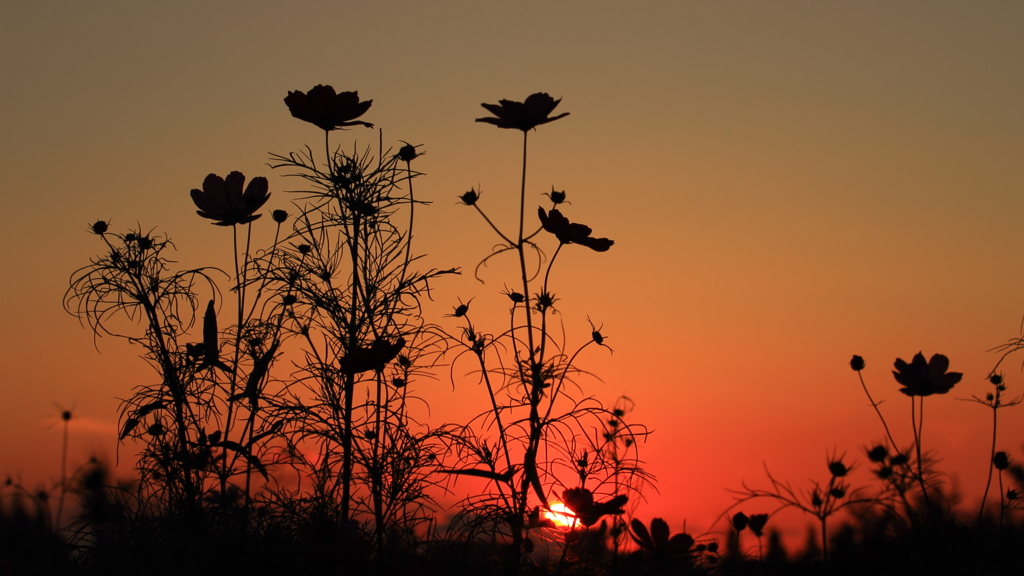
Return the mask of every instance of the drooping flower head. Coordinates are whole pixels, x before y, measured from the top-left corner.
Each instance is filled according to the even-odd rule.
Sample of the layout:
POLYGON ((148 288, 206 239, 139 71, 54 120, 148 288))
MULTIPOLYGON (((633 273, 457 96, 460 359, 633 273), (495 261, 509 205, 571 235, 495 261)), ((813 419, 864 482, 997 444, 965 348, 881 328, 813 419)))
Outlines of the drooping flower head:
POLYGON ((577 223, 572 223, 556 209, 546 212, 543 208, 539 208, 538 213, 543 229, 555 235, 561 243, 566 244, 573 243, 582 245, 599 252, 606 252, 615 242, 606 238, 595 238, 591 237, 592 230, 588 226, 577 223))
POLYGON ((628 501, 628 495, 618 495, 604 502, 594 502, 593 492, 585 488, 572 488, 564 491, 562 497, 564 504, 573 511, 579 520, 584 526, 589 527, 597 523, 602 515, 620 515, 624 513, 623 507, 628 501))
POLYGON ((554 117, 549 117, 550 113, 557 107, 561 100, 555 100, 546 93, 535 93, 526 98, 525 102, 519 102, 507 100, 500 100, 498 105, 484 103, 480 104, 495 117, 479 118, 475 121, 493 124, 501 128, 521 130, 525 132, 538 126, 567 116, 570 113, 563 113, 554 117))
POLYGON ((317 85, 306 93, 299 91, 290 91, 284 101, 293 116, 297 118, 311 123, 326 131, 329 131, 348 126, 361 125, 372 128, 373 124, 361 121, 354 120, 365 114, 372 104, 372 100, 360 102, 357 92, 348 92, 336 93, 333 87, 329 85, 317 85))
POLYGON ((195 189, 191 190, 191 197, 198 209, 197 214, 205 218, 215 220, 214 225, 226 226, 249 223, 259 218, 261 214, 254 214, 269 198, 267 178, 261 177, 253 178, 243 192, 244 176, 241 172, 233 171, 225 178, 212 174, 208 175, 204 181, 202 190, 195 189))
POLYGON ((895 361, 893 374, 896 380, 904 386, 899 391, 909 396, 926 396, 934 394, 943 394, 947 392, 962 379, 962 373, 947 372, 949 365, 949 361, 947 357, 941 354, 934 354, 927 363, 923 355, 920 351, 909 364, 901 359, 895 361))

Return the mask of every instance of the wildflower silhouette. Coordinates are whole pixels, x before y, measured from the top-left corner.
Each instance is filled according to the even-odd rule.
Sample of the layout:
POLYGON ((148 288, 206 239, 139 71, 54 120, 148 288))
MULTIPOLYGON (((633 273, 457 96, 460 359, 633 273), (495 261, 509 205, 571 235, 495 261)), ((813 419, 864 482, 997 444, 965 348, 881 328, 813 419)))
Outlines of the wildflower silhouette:
POLYGON ((1013 398, 1008 401, 1002 397, 1008 388, 1001 374, 993 373, 988 378, 989 383, 994 387, 993 392, 987 393, 984 400, 972 394, 972 398, 963 400, 975 402, 990 408, 993 414, 992 427, 992 441, 990 449, 990 461, 988 472, 988 476, 979 509, 977 524, 981 524, 987 499, 992 480, 993 470, 999 467, 996 460, 997 454, 998 410, 1002 408, 1013 407, 1024 401, 1024 395, 1013 398))
POLYGON ((892 372, 897 382, 904 385, 899 391, 908 396, 926 396, 934 394, 943 394, 947 392, 962 379, 962 373, 948 372, 949 362, 948 358, 941 354, 934 354, 927 363, 922 353, 918 352, 910 364, 899 358, 895 362, 896 370, 892 372))
POLYGON ((226 226, 249 223, 261 217, 259 214, 254 214, 270 197, 266 178, 260 177, 253 178, 243 193, 244 174, 233 170, 225 179, 210 173, 204 181, 202 190, 195 189, 191 190, 191 198, 199 209, 197 212, 201 217, 213 220, 215 225, 226 226))
POLYGON ((293 117, 313 124, 324 130, 329 131, 348 126, 361 125, 373 129, 373 124, 362 121, 354 120, 367 112, 372 104, 372 100, 359 102, 358 92, 348 92, 336 93, 334 88, 329 85, 317 85, 305 93, 298 91, 289 91, 284 101, 293 117))
POLYGON ((500 100, 498 105, 482 103, 482 106, 496 117, 479 118, 475 121, 489 123, 501 128, 521 130, 525 132, 543 124, 551 122, 569 115, 567 112, 554 117, 549 117, 550 113, 557 107, 561 100, 555 100, 546 93, 535 93, 526 98, 525 102, 519 102, 507 100, 500 100))
POLYGON ((949 362, 948 358, 941 354, 934 354, 928 362, 920 352, 915 355, 910 363, 899 358, 895 361, 893 375, 897 382, 904 386, 899 391, 910 397, 912 404, 912 425, 915 441, 916 457, 916 479, 920 486, 922 495, 929 510, 932 511, 932 505, 925 482, 921 441, 923 429, 923 407, 924 397, 935 394, 944 394, 962 379, 962 373, 948 372, 949 362))
POLYGON ((595 251, 602 252, 608 251, 615 241, 606 238, 595 238, 591 237, 592 230, 588 226, 577 223, 572 223, 556 209, 547 212, 542 208, 538 208, 538 213, 543 229, 555 235, 562 245, 573 243, 585 246, 595 251))
POLYGON ((670 530, 668 524, 661 518, 652 519, 649 531, 639 519, 634 518, 630 524, 631 536, 635 543, 643 549, 653 553, 657 559, 684 559, 693 554, 694 538, 686 533, 680 533, 670 537, 670 530))
POLYGON ((618 495, 604 502, 594 502, 593 492, 585 488, 572 488, 564 491, 562 497, 566 506, 575 513, 580 522, 587 527, 593 526, 603 515, 620 515, 624 513, 623 507, 628 501, 628 495, 618 495))

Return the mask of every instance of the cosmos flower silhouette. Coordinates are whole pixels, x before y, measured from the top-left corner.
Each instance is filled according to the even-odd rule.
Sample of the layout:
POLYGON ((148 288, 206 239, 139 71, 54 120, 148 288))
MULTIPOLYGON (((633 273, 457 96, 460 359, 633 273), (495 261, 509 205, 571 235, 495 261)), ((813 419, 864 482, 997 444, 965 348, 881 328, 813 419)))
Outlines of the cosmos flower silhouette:
POLYGON ((571 223, 556 208, 547 213, 543 208, 538 208, 538 215, 544 229, 556 236, 561 243, 566 244, 573 243, 582 245, 599 252, 606 252, 615 242, 606 238, 595 238, 591 237, 592 230, 588 226, 577 223, 571 223))
POLYGON ((210 173, 204 181, 202 190, 194 189, 190 192, 194 204, 200 209, 196 212, 202 217, 215 220, 214 225, 227 226, 249 223, 261 217, 259 214, 254 214, 269 198, 267 178, 261 177, 253 178, 243 192, 244 174, 233 170, 225 179, 210 173))
POLYGON ((949 361, 947 357, 941 354, 934 354, 927 363, 923 355, 920 351, 909 364, 900 358, 895 361, 893 374, 896 380, 904 386, 899 391, 909 396, 926 396, 934 394, 943 394, 947 392, 962 379, 962 373, 947 372, 949 365, 949 361))
POLYGON ((372 104, 372 100, 359 102, 358 92, 348 92, 336 93, 333 87, 329 85, 317 85, 305 93, 298 91, 290 91, 284 101, 293 116, 297 118, 311 123, 326 131, 334 130, 342 127, 360 125, 372 128, 373 124, 354 120, 366 113, 372 104))
POLYGON ((593 492, 585 488, 572 488, 564 491, 562 497, 564 504, 573 511, 582 524, 587 527, 595 525, 602 515, 620 515, 624 513, 623 507, 628 501, 628 495, 618 495, 605 502, 594 502, 593 492))
POLYGON ((484 103, 480 105, 494 115, 494 117, 479 118, 475 121, 493 124, 501 128, 521 130, 525 132, 538 126, 567 116, 570 113, 563 113, 554 117, 549 117, 550 113, 557 107, 561 100, 555 100, 546 93, 535 93, 526 98, 525 102, 519 102, 507 100, 500 100, 498 105, 484 103))

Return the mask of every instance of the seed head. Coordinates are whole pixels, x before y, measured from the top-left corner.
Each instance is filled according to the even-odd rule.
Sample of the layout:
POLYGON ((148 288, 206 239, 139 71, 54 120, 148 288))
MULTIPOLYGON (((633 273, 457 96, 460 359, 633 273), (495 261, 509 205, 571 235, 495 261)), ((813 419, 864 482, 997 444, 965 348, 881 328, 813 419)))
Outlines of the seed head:
POLYGON ((851 368, 856 371, 862 371, 865 367, 865 362, 863 358, 858 355, 854 355, 851 360, 850 363, 851 368))

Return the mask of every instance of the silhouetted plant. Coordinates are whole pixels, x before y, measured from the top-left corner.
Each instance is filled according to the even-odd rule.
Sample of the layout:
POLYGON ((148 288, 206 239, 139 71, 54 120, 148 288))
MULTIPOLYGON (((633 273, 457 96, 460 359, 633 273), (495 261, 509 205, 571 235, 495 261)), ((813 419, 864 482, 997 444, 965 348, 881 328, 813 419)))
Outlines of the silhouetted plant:
MULTIPOLYGON (((771 515, 787 508, 795 508, 816 518, 820 525, 820 541, 823 565, 828 569, 829 559, 829 542, 828 519, 841 510, 851 507, 863 505, 873 505, 879 503, 876 498, 861 497, 862 488, 850 489, 845 478, 852 468, 845 464, 842 457, 833 457, 828 458, 827 467, 830 474, 829 480, 824 486, 817 481, 813 482, 813 488, 800 494, 788 484, 776 480, 765 465, 765 471, 772 487, 764 489, 750 488, 744 481, 742 490, 732 492, 737 495, 737 505, 754 499, 763 498, 774 500, 781 505, 771 515)), ((732 528, 738 532, 750 525, 750 518, 738 512, 731 520, 732 528)), ((760 517, 757 522, 763 527, 760 517)))
POLYGON ((419 315, 419 299, 429 280, 456 270, 413 272, 412 232, 414 208, 412 161, 422 153, 407 142, 394 156, 381 147, 376 159, 367 151, 348 154, 330 148, 330 131, 369 123, 358 120, 371 106, 354 92, 336 93, 330 86, 317 86, 308 93, 291 92, 284 101, 293 115, 324 129, 327 157, 319 164, 311 152, 272 156, 277 168, 285 167, 314 187, 301 195, 295 218, 282 209, 273 210, 274 238, 268 249, 253 249, 252 227, 270 196, 267 179, 232 172, 224 178, 211 173, 190 195, 199 216, 232 230, 233 273, 228 275, 234 300, 231 325, 221 330, 218 321, 219 288, 206 268, 173 272, 167 254, 172 245, 165 237, 137 230, 115 235, 104 220, 89 226, 109 250, 73 275, 64 306, 98 335, 114 334, 141 345, 160 377, 159 384, 139 386, 122 406, 119 440, 135 439, 144 446, 138 462, 141 481, 136 505, 140 519, 168 514, 223 524, 238 514, 248 524, 273 510, 302 509, 303 523, 347 535, 356 520, 351 542, 358 541, 362 522, 371 523, 378 560, 385 559, 386 536, 399 546, 413 539, 415 527, 429 521, 430 500, 426 488, 436 483, 431 471, 439 465, 447 431, 418 424, 407 408, 412 384, 443 340, 419 315), (274 364, 288 340, 296 340, 304 360, 289 378, 275 373, 274 364), (308 475, 292 490, 271 486, 273 465, 286 465, 308 475), (202 315, 201 342, 186 341, 199 316, 201 293, 212 294, 202 315), (120 319, 142 323, 141 330, 121 329, 120 319), (404 228, 394 222, 401 210, 410 216, 404 228), (262 475, 263 484, 254 483, 253 471, 262 475))
POLYGON ((316 86, 306 94, 291 91, 285 101, 294 116, 324 129, 327 156, 321 165, 310 151, 272 156, 273 168, 284 168, 313 187, 299 194, 298 215, 280 253, 257 260, 258 275, 268 283, 289 333, 300 339, 303 357, 295 379, 272 408, 274 417, 284 425, 293 464, 307 471, 312 481, 311 498, 328 517, 337 504, 337 521, 344 526, 359 513, 371 516, 378 557, 384 558, 386 535, 397 537, 429 519, 422 512, 431 508, 426 488, 434 483, 429 471, 439 465, 445 431, 419 425, 407 409, 413 379, 421 373, 425 355, 443 342, 419 314, 419 300, 430 280, 456 270, 411 271, 413 212, 416 203, 411 183, 418 175, 409 164, 422 153, 407 143, 395 155, 381 148, 375 158, 369 151, 346 153, 330 147, 330 131, 340 127, 371 124, 354 120, 368 110, 372 101, 360 102, 355 92, 336 94, 330 86, 316 86), (409 211, 409 221, 404 228, 395 222, 400 209, 409 211), (310 447, 317 455, 311 459, 302 454, 310 447))
POLYGON ((91 227, 105 243, 108 251, 74 274, 64 300, 65 308, 91 329, 97 337, 107 334, 124 338, 143 347, 145 359, 154 367, 160 378, 159 384, 138 386, 133 396, 122 405, 121 440, 137 432, 138 425, 147 417, 154 419, 154 423, 145 429, 149 438, 138 463, 145 483, 155 489, 169 510, 186 513, 194 511, 199 506, 203 481, 209 475, 213 458, 203 427, 214 407, 215 388, 202 378, 197 356, 182 342, 195 320, 198 306, 197 282, 215 290, 215 284, 203 268, 173 272, 166 252, 174 246, 166 237, 137 229, 121 234, 107 232, 107 225, 91 227), (115 326, 121 319, 142 324, 141 332, 125 333, 115 326), (170 427, 165 433, 159 414, 169 417, 170 427))
MULTIPOLYGON (((517 572, 527 547, 528 513, 537 506, 548 508, 550 490, 560 486, 575 503, 566 502, 584 526, 592 526, 601 515, 619 511, 642 481, 648 478, 638 464, 635 438, 647 434, 644 428, 622 422, 622 408, 608 409, 591 397, 578 397, 570 391, 578 374, 576 359, 588 345, 604 345, 604 336, 591 324, 591 339, 573 352, 554 337, 550 323, 558 301, 550 282, 554 264, 565 245, 578 244, 602 253, 615 244, 607 238, 593 238, 590 227, 570 221, 555 207, 565 201, 564 191, 547 194, 553 205, 549 210, 537 207, 538 223, 531 225, 527 205, 527 147, 530 130, 568 115, 549 116, 561 101, 539 92, 520 102, 506 100, 482 106, 494 115, 476 121, 523 132, 522 172, 516 233, 504 233, 481 208, 480 193, 474 188, 458 197, 462 204, 475 208, 501 240, 492 253, 481 261, 476 272, 493 257, 512 251, 518 259, 517 286, 504 292, 511 302, 509 327, 495 335, 480 330, 473 322, 469 302, 460 302, 451 315, 463 322, 461 337, 451 337, 461 349, 457 357, 471 356, 475 371, 486 388, 490 408, 467 427, 456 446, 461 465, 447 470, 450 474, 486 478, 490 490, 467 500, 455 526, 471 537, 482 530, 507 537, 509 567, 517 572), (538 244, 547 232, 559 242, 549 260, 538 244), (574 473, 580 484, 566 487, 557 473, 561 468, 574 473), (607 485, 609 499, 596 504, 588 480, 595 490, 607 485), (603 437, 591 437, 586 426, 593 421, 603 422, 603 437), (490 431, 497 435, 493 441, 481 434, 490 431)), ((613 529, 616 541, 622 529, 613 529)))
POLYGON ((694 538, 685 532, 670 536, 670 530, 667 522, 660 518, 652 518, 649 529, 638 519, 634 518, 630 523, 630 536, 640 549, 651 556, 654 571, 661 572, 670 570, 685 571, 694 566, 696 561, 707 549, 706 545, 702 545, 699 549, 695 546, 696 542, 694 538))
POLYGON ((899 391, 911 398, 911 420, 914 438, 915 461, 911 462, 904 452, 900 452, 885 419, 867 388, 860 371, 866 366, 862 357, 854 356, 850 365, 858 374, 862 387, 883 424, 888 439, 896 453, 885 463, 886 457, 876 460, 882 464, 876 473, 885 483, 887 489, 895 490, 902 501, 910 523, 915 522, 916 511, 906 495, 908 478, 918 484, 922 498, 930 514, 937 512, 928 493, 930 471, 925 466, 925 459, 922 447, 924 397, 936 394, 945 394, 962 379, 962 373, 948 372, 949 359, 941 354, 935 354, 927 362, 922 353, 917 353, 910 363, 900 359, 895 360, 893 376, 903 386, 899 391))
MULTIPOLYGON (((987 393, 984 399, 974 396, 968 400, 991 408, 993 417, 992 422, 992 436, 991 451, 989 459, 988 475, 979 510, 977 524, 981 523, 991 483, 994 469, 998 469, 996 454, 998 423, 998 409, 1015 406, 1024 401, 1024 394, 1005 402, 1002 397, 1007 388, 1002 375, 993 373, 989 376, 988 381, 994 387, 992 392, 987 393)), ((1003 492, 1000 473, 1000 525, 1002 524, 1003 510, 1003 492)))

